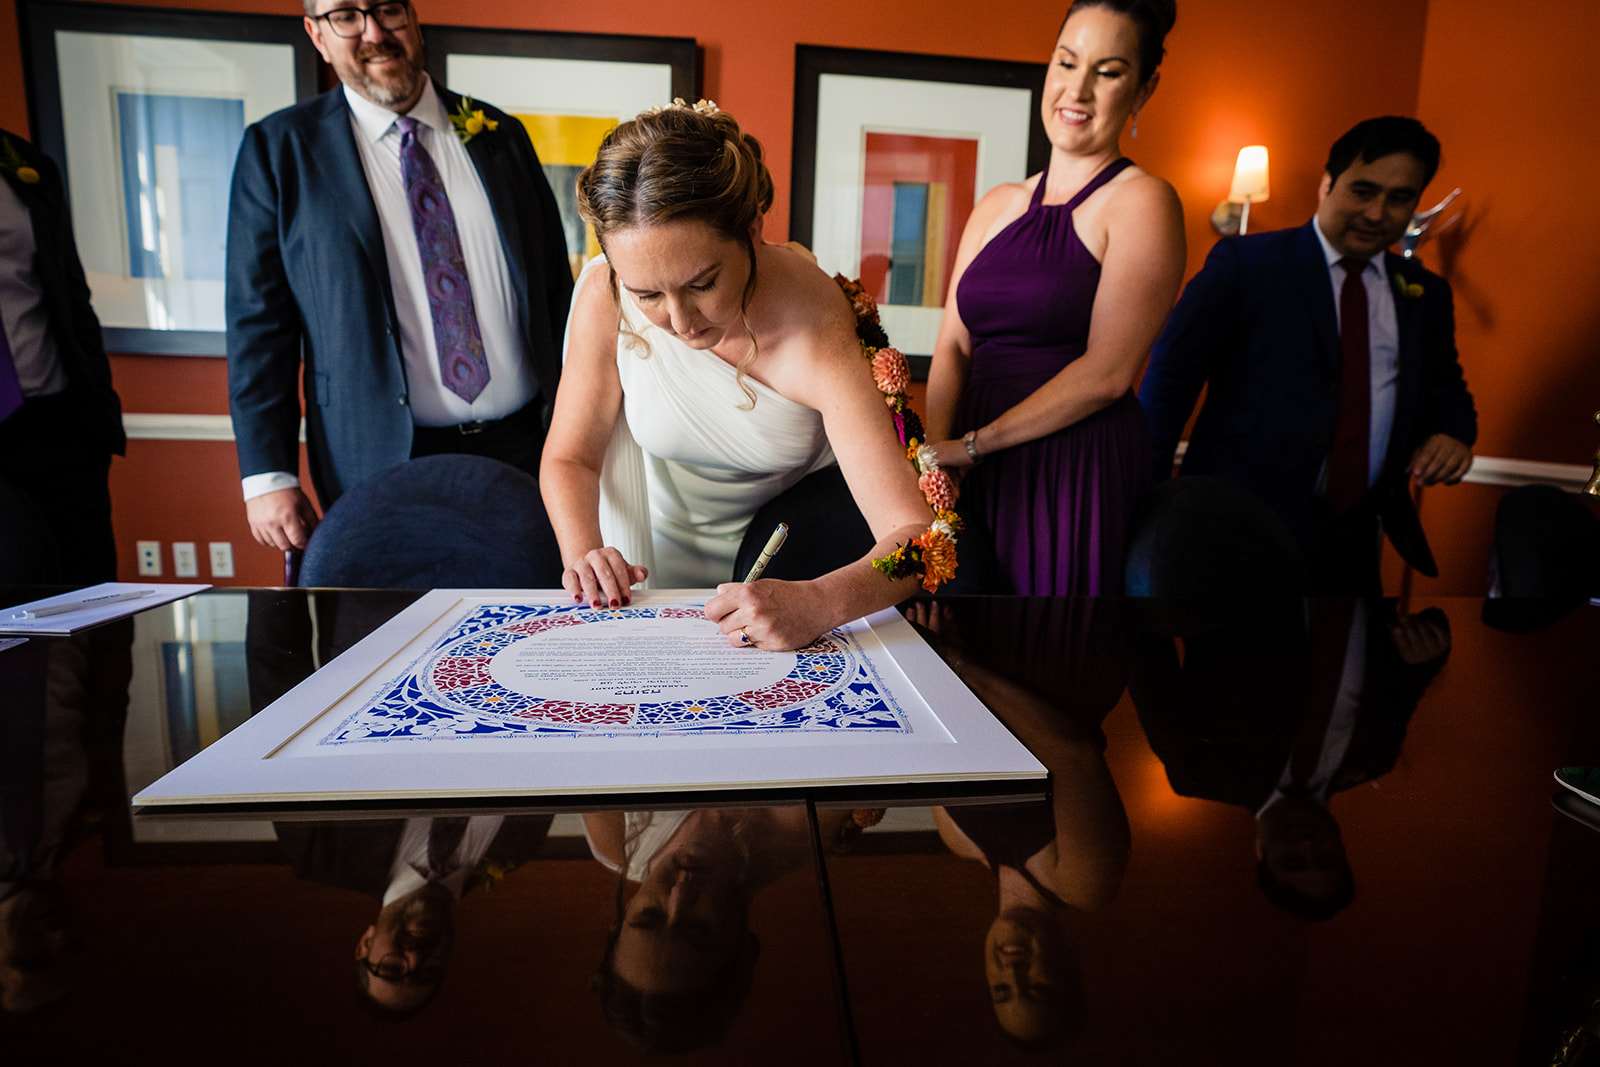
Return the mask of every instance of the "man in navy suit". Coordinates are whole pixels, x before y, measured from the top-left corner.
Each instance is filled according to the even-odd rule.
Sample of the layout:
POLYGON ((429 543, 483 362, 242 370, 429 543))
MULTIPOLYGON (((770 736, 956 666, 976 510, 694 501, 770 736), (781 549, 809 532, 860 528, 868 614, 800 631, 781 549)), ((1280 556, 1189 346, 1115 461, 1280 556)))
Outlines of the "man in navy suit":
POLYGON ((1377 592, 1379 524, 1404 558, 1429 576, 1438 573, 1407 489, 1408 476, 1421 484, 1458 483, 1470 467, 1477 417, 1456 355, 1452 293, 1444 279, 1386 250, 1402 236, 1439 161, 1439 142, 1415 119, 1388 117, 1364 121, 1340 138, 1330 151, 1314 220, 1299 228, 1223 239, 1183 293, 1153 354, 1138 395, 1151 422, 1157 478, 1169 477, 1179 438, 1203 387, 1207 397, 1192 432, 1181 471, 1220 477, 1254 491, 1280 516, 1306 549, 1313 592, 1330 595, 1377 592))
POLYGON ((296 478, 302 388, 312 478, 322 507, 367 476, 414 456, 451 451, 485 454, 535 473, 560 369, 560 343, 573 284, 556 204, 524 128, 502 112, 434 85, 425 72, 419 18, 408 0, 388 0, 363 9, 352 0, 306 0, 306 32, 343 84, 331 92, 268 117, 247 129, 236 165, 230 207, 227 296, 230 399, 250 526, 259 543, 278 548, 304 547, 318 516, 296 478))

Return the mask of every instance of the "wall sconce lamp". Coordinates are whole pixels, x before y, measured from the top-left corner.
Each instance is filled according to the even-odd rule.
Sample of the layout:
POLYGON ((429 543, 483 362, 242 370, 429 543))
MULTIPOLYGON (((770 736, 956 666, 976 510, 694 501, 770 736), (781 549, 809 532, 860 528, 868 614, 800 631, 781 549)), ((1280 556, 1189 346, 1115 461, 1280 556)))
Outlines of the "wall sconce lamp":
POLYGON ((1228 198, 1217 205, 1211 216, 1212 227, 1223 236, 1247 233, 1249 211, 1251 203, 1269 200, 1268 151, 1265 146, 1255 145, 1242 148, 1239 152, 1228 198))

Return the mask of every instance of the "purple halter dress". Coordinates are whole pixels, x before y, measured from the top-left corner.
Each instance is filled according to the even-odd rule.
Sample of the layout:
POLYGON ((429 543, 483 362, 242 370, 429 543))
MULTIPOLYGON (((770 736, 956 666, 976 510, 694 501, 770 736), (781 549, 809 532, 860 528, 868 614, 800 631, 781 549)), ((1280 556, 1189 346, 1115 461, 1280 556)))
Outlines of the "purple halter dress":
MULTIPOLYGON (((1131 391, 1111 405, 1049 436, 992 454, 966 478, 962 488, 963 511, 987 527, 1001 565, 1020 595, 1092 595, 1121 593, 1126 528, 1136 499, 1150 478, 1150 437, 1143 410, 1131 391)), ((1032 393, 1085 351, 1101 266, 1081 242, 1073 226, 1072 213, 1089 196, 1133 162, 1122 158, 1105 167, 1066 204, 1042 205, 1048 170, 1041 176, 1027 211, 980 250, 964 273, 957 290, 958 307, 971 338, 972 356, 969 380, 958 406, 956 432, 980 428, 1032 393)))

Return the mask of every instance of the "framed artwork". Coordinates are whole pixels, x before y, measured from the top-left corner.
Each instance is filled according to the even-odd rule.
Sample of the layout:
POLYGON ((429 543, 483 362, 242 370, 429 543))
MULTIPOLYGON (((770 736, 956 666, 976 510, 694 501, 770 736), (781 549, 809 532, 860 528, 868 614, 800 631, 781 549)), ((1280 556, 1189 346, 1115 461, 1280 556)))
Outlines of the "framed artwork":
POLYGON ((977 200, 997 184, 1021 180, 1044 166, 1049 148, 1039 116, 1046 64, 797 45, 790 236, 812 249, 824 271, 860 278, 877 301, 887 336, 910 358, 919 378, 926 375, 962 230, 977 200))
POLYGON ((555 800, 734 790, 772 793, 897 785, 1042 783, 1046 771, 893 609, 836 629, 795 653, 733 648, 702 613, 709 591, 644 591, 628 607, 595 611, 559 591, 436 590, 424 596, 251 719, 133 797, 136 807, 483 799, 555 800))
POLYGON ((63 170, 78 248, 109 351, 177 355, 224 355, 224 283, 227 210, 234 161, 245 126, 316 93, 317 55, 298 16, 272 16, 25 0, 22 9, 31 121, 37 143, 63 170))
POLYGON ((587 260, 600 252, 597 241, 578 216, 575 189, 577 175, 593 160, 602 138, 620 122, 679 96, 692 102, 697 94, 697 49, 695 39, 434 27, 425 27, 430 75, 456 92, 486 101, 521 120, 529 134, 558 203, 574 278, 587 260))

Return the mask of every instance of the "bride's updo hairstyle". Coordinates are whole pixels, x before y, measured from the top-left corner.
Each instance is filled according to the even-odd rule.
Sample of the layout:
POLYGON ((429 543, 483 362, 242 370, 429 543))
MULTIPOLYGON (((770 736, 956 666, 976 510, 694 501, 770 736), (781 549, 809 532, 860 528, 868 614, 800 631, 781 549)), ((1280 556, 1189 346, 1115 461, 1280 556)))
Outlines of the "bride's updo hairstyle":
MULTIPOLYGON (((756 358, 755 336, 746 313, 756 287, 756 255, 750 229, 772 207, 775 186, 758 140, 742 131, 736 119, 707 100, 690 106, 677 99, 672 105, 652 109, 618 126, 604 137, 594 162, 581 173, 576 184, 579 215, 592 226, 603 249, 609 236, 622 229, 687 220, 704 222, 721 237, 745 246, 750 260, 750 274, 742 295, 741 316, 752 340, 751 352, 738 365, 740 385, 754 403, 754 393, 743 383, 744 371, 756 358)), ((614 274, 611 282, 614 299, 618 296, 614 274)))

